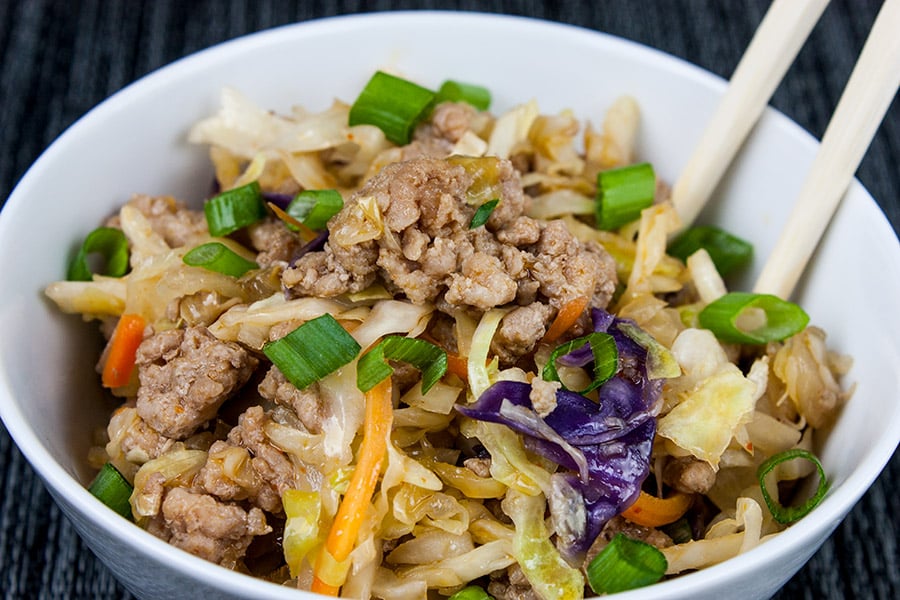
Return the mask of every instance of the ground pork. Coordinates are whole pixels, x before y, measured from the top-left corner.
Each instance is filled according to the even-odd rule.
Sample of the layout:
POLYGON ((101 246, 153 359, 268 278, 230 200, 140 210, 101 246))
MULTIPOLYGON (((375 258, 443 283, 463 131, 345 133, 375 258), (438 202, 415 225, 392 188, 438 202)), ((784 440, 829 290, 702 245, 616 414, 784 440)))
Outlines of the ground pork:
POLYGON ((264 513, 256 507, 246 511, 237 505, 219 502, 211 496, 176 487, 166 494, 162 504, 161 517, 150 530, 173 545, 209 561, 233 568, 244 555, 253 538, 270 532, 272 528, 267 525, 264 513))
POLYGON ((282 406, 293 409, 302 424, 311 433, 320 433, 324 414, 324 404, 318 392, 318 385, 314 383, 302 391, 289 382, 278 368, 273 365, 257 388, 262 397, 282 406))
POLYGON ((716 470, 706 462, 695 458, 691 456, 683 457, 672 458, 668 461, 663 470, 663 481, 668 485, 681 492, 689 494, 695 493, 706 494, 714 485, 716 478, 716 470))
POLYGON ((215 415, 222 403, 246 382, 259 362, 238 344, 218 340, 205 327, 190 327, 159 332, 145 339, 138 348, 136 360, 140 384, 137 397, 137 412, 150 426, 165 436, 176 439, 184 439, 215 415))
POLYGON ((124 406, 114 412, 106 429, 110 440, 106 447, 108 455, 112 458, 122 457, 130 463, 141 465, 160 456, 170 449, 174 443, 173 439, 163 436, 144 421, 133 407, 124 406))
POLYGON ((488 593, 497 600, 540 600, 540 598, 534 591, 524 574, 521 568, 518 564, 514 564, 505 571, 491 575, 491 580, 488 586, 488 593))
MULTIPOLYGON (((129 200, 128 204, 138 209, 148 220, 154 232, 160 235, 170 247, 192 246, 201 243, 209 236, 205 214, 201 211, 188 209, 183 202, 169 196, 152 196, 136 194, 129 200)), ((107 224, 118 227, 117 217, 107 224)))
POLYGON ((269 490, 260 490, 259 495, 265 494, 277 498, 278 502, 265 502, 266 506, 276 505, 276 507, 266 509, 272 512, 280 512, 280 497, 285 490, 296 488, 294 469, 289 457, 283 452, 271 444, 265 433, 265 427, 272 420, 261 406, 252 406, 240 415, 237 426, 228 433, 227 443, 245 448, 251 453, 251 466, 269 490))
POLYGON ((289 263, 294 257, 302 245, 298 236, 287 229, 282 221, 272 218, 268 218, 262 221, 248 226, 247 230, 251 244, 258 253, 255 261, 262 267, 267 267, 277 263, 289 263))
POLYGON ((584 244, 574 237, 561 221, 542 222, 523 215, 525 200, 517 173, 509 161, 492 158, 454 158, 446 159, 421 158, 386 166, 351 198, 330 223, 331 235, 323 251, 309 253, 283 272, 282 281, 293 296, 331 296, 362 290, 379 278, 392 293, 404 295, 414 303, 433 302, 442 311, 466 310, 477 314, 494 307, 515 304, 524 307, 540 303, 527 311, 512 311, 504 320, 493 348, 505 366, 533 350, 560 308, 572 299, 587 296, 595 307, 606 307, 616 287, 615 261, 597 244, 584 244), (500 200, 484 227, 469 228, 477 203, 493 196, 500 200), (372 229, 372 219, 379 217, 385 228, 382 233, 372 229))
POLYGON ((194 487, 221 500, 232 500, 237 501, 248 500, 252 504, 270 513, 279 513, 282 509, 280 494, 272 486, 265 482, 253 466, 253 459, 246 448, 218 439, 209 449, 207 461, 194 480, 194 487))

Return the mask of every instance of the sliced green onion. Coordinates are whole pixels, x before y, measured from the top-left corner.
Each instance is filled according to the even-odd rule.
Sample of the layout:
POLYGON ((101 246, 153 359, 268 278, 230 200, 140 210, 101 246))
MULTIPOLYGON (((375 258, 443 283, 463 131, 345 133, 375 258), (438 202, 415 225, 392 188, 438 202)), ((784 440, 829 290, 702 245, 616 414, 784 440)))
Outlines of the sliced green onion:
POLYGON ((493 211, 499 202, 499 198, 495 198, 480 205, 474 214, 469 225, 469 229, 475 229, 485 224, 489 219, 493 211))
POLYGON ((394 372, 387 360, 403 361, 411 364, 422 372, 422 392, 426 393, 447 371, 447 355, 444 350, 424 340, 389 335, 359 359, 357 367, 357 387, 365 393, 394 372))
POLYGON ((112 277, 121 277, 127 272, 129 264, 129 253, 127 239, 121 230, 109 227, 99 227, 88 234, 77 254, 70 264, 66 278, 71 281, 90 281, 92 277, 92 271, 88 262, 88 256, 92 254, 99 254, 103 256, 105 263, 104 275, 112 277))
MULTIPOLYGON (((591 383, 584 390, 572 390, 583 395, 597 388, 614 375, 618 369, 618 350, 614 339, 610 334, 595 332, 582 337, 577 338, 563 344, 554 349, 542 371, 542 378, 547 381, 556 381, 562 383, 559 376, 556 365, 557 359, 587 344, 590 348, 593 358, 593 374, 591 383)), ((564 384, 564 388, 568 389, 564 384)))
POLYGON ((89 492, 110 508, 127 519, 133 520, 130 498, 134 488, 117 469, 110 463, 105 463, 89 487, 89 492))
POLYGON ((713 226, 696 226, 689 229, 672 241, 667 250, 669 254, 685 261, 691 255, 701 248, 706 249, 718 272, 723 276, 746 264, 753 255, 753 245, 721 229, 713 226))
POLYGON ((473 84, 469 84, 452 80, 446 80, 441 86, 437 93, 436 99, 436 103, 445 101, 464 102, 469 104, 481 111, 485 111, 489 108, 491 101, 491 94, 487 88, 473 84))
POLYGON ((351 335, 328 313, 305 323, 284 337, 263 346, 264 353, 295 387, 302 389, 330 374, 353 360, 362 348, 351 335))
POLYGON ((812 453, 804 449, 794 448, 776 454, 764 461, 758 468, 757 474, 763 498, 774 519, 779 523, 788 524, 796 521, 807 515, 821 502, 828 490, 829 486, 822 464, 812 453), (797 506, 785 507, 772 497, 765 482, 765 477, 780 464, 795 459, 801 459, 813 462, 818 472, 819 479, 816 491, 809 499, 797 506))
POLYGON ((408 144, 416 126, 427 114, 435 99, 435 93, 414 83, 377 70, 349 110, 349 126, 364 124, 374 125, 383 131, 388 140, 398 145, 408 144))
POLYGON ((590 563, 586 569, 587 578, 591 588, 596 594, 611 594, 642 587, 658 582, 663 576, 668 566, 665 556, 655 547, 649 544, 626 537, 621 533, 617 533, 609 543, 590 563))
POLYGON ((642 210, 652 205, 655 196, 656 182, 654 170, 648 162, 600 172, 597 177, 596 215, 597 229, 612 230, 639 218, 642 210))
POLYGON ((450 596, 448 600, 495 600, 484 589, 478 586, 468 586, 450 596))
POLYGON ((328 220, 342 209, 343 205, 343 198, 337 190, 331 189, 322 190, 305 190, 298 193, 285 210, 289 215, 313 230, 325 230, 328 220))
POLYGON ((240 277, 250 270, 260 268, 257 263, 244 258, 220 242, 211 242, 195 247, 183 256, 183 262, 188 265, 202 267, 208 270, 235 277, 240 277))
POLYGON ((781 341, 803 330, 809 322, 809 317, 802 308, 795 304, 772 295, 741 292, 730 292, 706 306, 698 315, 699 325, 713 332, 718 339, 728 343, 751 344, 763 344, 773 341, 781 341), (761 318, 759 323, 754 323, 751 330, 741 326, 741 317, 748 309, 757 312, 761 318))
POLYGON ((265 217, 267 213, 258 182, 254 181, 248 184, 226 191, 210 199, 204 206, 204 211, 211 236, 224 236, 258 221, 265 217))

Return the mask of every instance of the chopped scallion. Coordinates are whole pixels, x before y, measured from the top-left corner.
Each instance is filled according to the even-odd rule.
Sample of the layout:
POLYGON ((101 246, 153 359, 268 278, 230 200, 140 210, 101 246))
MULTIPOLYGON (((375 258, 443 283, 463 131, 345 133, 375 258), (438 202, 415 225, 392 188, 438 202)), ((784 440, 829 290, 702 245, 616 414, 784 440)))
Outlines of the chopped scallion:
POLYGON ((482 587, 472 585, 474 586, 469 586, 462 589, 450 596, 448 600, 494 600, 482 587))
POLYGON ((561 382, 556 365, 559 358, 587 345, 593 358, 593 370, 591 383, 584 389, 574 391, 584 394, 596 389, 614 375, 618 369, 618 351, 614 338, 607 333, 594 332, 582 337, 577 338, 563 344, 554 349, 542 371, 542 378, 547 381, 554 381, 561 382))
POLYGON ((298 193, 285 210, 289 215, 313 230, 325 230, 328 220, 342 209, 343 205, 343 198, 337 190, 331 189, 322 190, 305 190, 298 193))
POLYGON ((450 101, 467 103, 481 111, 485 111, 489 108, 491 101, 491 94, 487 88, 473 84, 469 84, 452 80, 445 80, 437 92, 436 102, 450 101))
POLYGON ((264 353, 295 387, 302 389, 335 371, 353 360, 362 349, 354 338, 328 313, 305 323, 284 337, 263 346, 264 353))
POLYGON ((607 230, 617 229, 623 225, 639 218, 642 210, 652 205, 655 196, 656 182, 654 170, 648 162, 600 172, 597 177, 596 220, 598 229, 607 230))
POLYGON ((763 498, 773 517, 778 523, 787 524, 797 521, 813 510, 822 500, 827 492, 829 487, 822 464, 812 453, 804 449, 794 448, 776 454, 770 457, 759 466, 757 473, 763 498), (819 479, 816 491, 812 496, 798 506, 786 507, 772 497, 766 484, 765 479, 768 474, 780 464, 795 459, 806 460, 813 463, 817 470, 819 479))
POLYGON ((133 487, 117 469, 110 463, 105 463, 89 487, 89 492, 114 511, 129 520, 133 520, 132 510, 130 502, 130 497, 133 491, 133 487))
POLYGON ((108 227, 99 227, 88 234, 75 257, 69 266, 67 279, 71 281, 90 281, 92 277, 92 271, 89 265, 88 256, 94 254, 100 254, 105 261, 104 275, 112 277, 121 277, 127 272, 129 264, 129 253, 127 240, 123 232, 119 229, 108 227))
POLYGON ((220 242, 211 242, 195 247, 183 256, 183 262, 188 265, 202 267, 208 270, 231 276, 236 278, 240 277, 250 270, 260 268, 257 263, 244 258, 220 242))
POLYGON ((364 124, 374 125, 383 131, 388 140, 398 145, 408 144, 416 125, 426 116, 435 99, 434 92, 409 81, 377 70, 349 110, 349 126, 364 124))
POLYGON ((665 556, 655 547, 649 544, 626 537, 621 533, 617 533, 609 543, 590 563, 586 569, 588 582, 592 590, 598 594, 612 594, 642 587, 655 583, 663 577, 668 566, 665 556))
POLYGON ((689 229, 672 241, 667 250, 669 254, 685 261, 688 257, 701 248, 706 249, 718 272, 723 276, 746 264, 752 256, 753 246, 748 242, 714 226, 696 226, 689 229))
POLYGON ((211 236, 224 236, 258 221, 265 217, 267 213, 258 182, 254 181, 248 184, 226 191, 210 199, 204 206, 204 211, 211 236))
POLYGON ((422 372, 422 392, 425 393, 446 373, 448 361, 446 351, 424 340, 397 336, 387 336, 360 359, 357 366, 357 387, 365 393, 394 372, 387 360, 403 361, 411 364, 422 372))
POLYGON ((475 229, 485 224, 488 220, 499 202, 499 198, 495 198, 480 205, 474 214, 469 225, 469 229, 475 229))
POLYGON ((720 340, 729 343, 754 344, 763 344, 773 341, 781 341, 803 330, 809 321, 809 317, 801 307, 772 295, 741 292, 730 292, 706 306, 698 315, 698 320, 701 327, 708 329, 720 340))

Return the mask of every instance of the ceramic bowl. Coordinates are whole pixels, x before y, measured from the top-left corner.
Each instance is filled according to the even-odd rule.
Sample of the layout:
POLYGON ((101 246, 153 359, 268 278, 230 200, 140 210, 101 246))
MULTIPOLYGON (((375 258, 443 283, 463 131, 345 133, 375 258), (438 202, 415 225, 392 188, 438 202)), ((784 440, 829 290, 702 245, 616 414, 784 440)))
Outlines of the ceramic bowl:
MULTIPOLYGON (((221 88, 232 85, 263 107, 285 111, 295 104, 321 111, 336 98, 352 101, 375 69, 388 68, 430 87, 448 78, 483 83, 493 91, 495 113, 534 97, 545 114, 571 108, 578 117, 599 123, 611 101, 624 92, 637 98, 643 113, 638 151, 669 182, 676 178, 725 88, 724 81, 698 68, 650 48, 588 30, 513 17, 418 12, 342 17, 300 24, 251 35, 190 56, 145 77, 102 103, 60 136, 25 175, 0 214, 0 413, 7 429, 85 541, 130 591, 143 598, 179 597, 188 588, 196 598, 301 598, 309 595, 231 572, 175 549, 115 515, 84 489, 93 474, 86 461, 92 430, 106 423, 112 405, 100 390, 94 368, 101 341, 93 325, 60 313, 41 294, 45 285, 64 276, 64 266, 79 240, 133 193, 168 194, 198 202, 208 190, 212 175, 205 148, 189 144, 185 137, 192 123, 217 111, 221 88)), ((854 181, 796 293, 795 298, 828 333, 830 346, 856 359, 847 381, 858 386, 820 452, 832 486, 826 498, 812 513, 773 540, 723 564, 630 593, 621 598, 767 598, 807 561, 880 473, 900 440, 900 311, 900 247, 892 229, 867 191, 854 181)), ((701 216, 754 242, 756 261, 734 288, 749 288, 775 241, 816 149, 817 141, 783 115, 768 109, 715 194, 716 199, 701 216)))

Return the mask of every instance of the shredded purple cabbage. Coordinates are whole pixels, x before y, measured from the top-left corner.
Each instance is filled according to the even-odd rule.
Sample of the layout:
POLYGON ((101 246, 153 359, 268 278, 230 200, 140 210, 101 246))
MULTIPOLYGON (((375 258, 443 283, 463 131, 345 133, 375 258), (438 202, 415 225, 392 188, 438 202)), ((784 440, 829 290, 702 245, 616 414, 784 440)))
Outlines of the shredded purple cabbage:
MULTIPOLYGON (((474 419, 503 424, 524 435, 525 447, 568 470, 554 474, 555 483, 564 486, 568 496, 579 496, 584 505, 585 522, 573 526, 559 538, 562 554, 574 560, 584 555, 608 520, 621 512, 634 502, 649 471, 649 458, 656 427, 655 411, 662 388, 662 380, 649 380, 646 368, 647 351, 618 329, 617 324, 624 321, 596 308, 592 312, 594 331, 612 334, 619 353, 619 368, 616 374, 599 388, 599 404, 572 391, 561 389, 556 392, 557 407, 542 420, 587 460, 586 477, 573 456, 573 448, 566 449, 535 426, 534 419, 516 418, 512 411, 500 411, 504 401, 532 410, 530 384, 503 380, 492 385, 472 405, 456 407, 463 414, 474 419)), ((582 347, 559 359, 567 364, 585 366, 593 359, 589 347, 582 347)), ((551 513, 554 508, 551 498, 551 513)))
POLYGON ((263 192, 262 195, 265 202, 271 202, 283 210, 287 210, 287 208, 294 198, 293 195, 271 192, 263 192))

